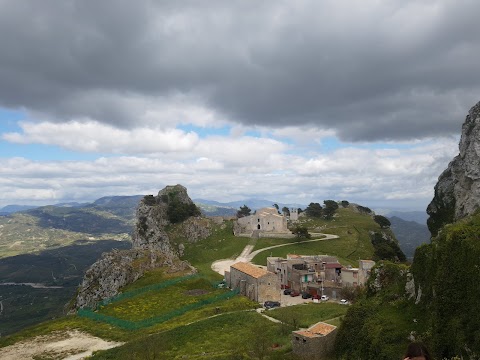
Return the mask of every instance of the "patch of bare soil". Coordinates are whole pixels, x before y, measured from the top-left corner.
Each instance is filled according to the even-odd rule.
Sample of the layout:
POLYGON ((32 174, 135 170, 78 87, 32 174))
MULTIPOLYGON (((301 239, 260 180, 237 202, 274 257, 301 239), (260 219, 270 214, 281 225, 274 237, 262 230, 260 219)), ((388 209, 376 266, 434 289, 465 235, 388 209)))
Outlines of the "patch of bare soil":
POLYGON ((191 289, 193 290, 188 290, 184 292, 185 295, 196 296, 207 294, 210 292, 204 289, 191 289))
POLYGON ((0 359, 5 360, 16 360, 20 359, 31 360, 41 358, 56 360, 64 359, 67 360, 77 360, 86 358, 88 356, 92 355, 93 351, 104 350, 122 345, 124 343, 110 341, 106 341, 102 339, 77 330, 70 330, 63 332, 55 332, 51 334, 39 336, 29 340, 20 342, 0 349, 0 359))

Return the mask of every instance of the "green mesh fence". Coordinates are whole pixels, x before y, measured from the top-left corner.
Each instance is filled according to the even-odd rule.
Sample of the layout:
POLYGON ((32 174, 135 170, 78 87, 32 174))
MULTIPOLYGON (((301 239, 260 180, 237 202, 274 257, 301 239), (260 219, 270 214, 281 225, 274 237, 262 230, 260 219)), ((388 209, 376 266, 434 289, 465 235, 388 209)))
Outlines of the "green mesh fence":
MULTIPOLYGON (((158 324, 179 316, 187 312, 198 309, 204 306, 229 298, 238 294, 238 290, 230 291, 189 304, 162 315, 153 317, 138 321, 131 321, 122 319, 112 316, 99 313, 88 308, 79 309, 77 312, 78 316, 110 324, 114 326, 129 330, 134 330, 143 328, 158 324)), ((132 298, 148 292, 162 289, 179 283, 188 280, 202 277, 197 274, 175 278, 159 283, 132 290, 103 301, 99 304, 99 308, 119 301, 132 298)), ((213 282, 209 281, 214 288, 218 288, 219 282, 213 282)))
POLYGON ((182 315, 188 312, 219 301, 232 297, 238 294, 238 290, 226 292, 209 298, 203 299, 195 303, 189 304, 165 314, 138 321, 133 321, 125 320, 95 312, 86 308, 77 310, 77 314, 81 317, 83 317, 98 321, 107 323, 114 326, 129 330, 135 330, 148 327, 157 324, 162 323, 171 319, 182 315))
POLYGON ((196 278, 200 276, 196 274, 192 274, 194 275, 189 275, 181 277, 175 278, 170 279, 163 282, 154 284, 137 289, 132 290, 124 293, 119 294, 111 298, 103 300, 98 306, 104 306, 121 300, 128 299, 132 298, 147 292, 162 289, 171 286, 189 279, 196 278))

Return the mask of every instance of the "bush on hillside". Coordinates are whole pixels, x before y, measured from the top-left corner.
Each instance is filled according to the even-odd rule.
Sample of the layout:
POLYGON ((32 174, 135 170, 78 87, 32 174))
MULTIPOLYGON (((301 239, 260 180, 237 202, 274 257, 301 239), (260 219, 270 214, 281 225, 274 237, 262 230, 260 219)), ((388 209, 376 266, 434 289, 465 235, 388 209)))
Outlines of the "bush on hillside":
POLYGON ((308 229, 309 228, 297 225, 293 228, 292 233, 298 238, 307 238, 307 239, 311 238, 311 234, 309 234, 308 229))
POLYGON ((469 219, 444 227, 437 238, 433 239, 431 244, 422 246, 417 249, 411 269, 417 288, 422 287, 421 303, 425 306, 431 320, 431 327, 430 331, 433 335, 434 353, 439 358, 448 358, 459 355, 469 359, 477 359, 480 355, 480 271, 480 215, 475 215, 469 219))
POLYGON ((372 212, 372 210, 370 208, 359 205, 357 205, 357 208, 360 213, 371 214, 372 212))
POLYGON ((406 262, 406 257, 400 248, 397 242, 396 242, 384 233, 375 232, 371 234, 371 242, 374 248, 374 253, 373 260, 377 261, 382 260, 387 260, 395 262, 406 262))
POLYGON ((379 224, 381 228, 387 228, 391 226, 391 223, 388 218, 385 217, 380 215, 375 215, 374 217, 374 221, 378 224, 379 224))
POLYGON ((168 200, 167 214, 168 218, 171 223, 178 223, 183 221, 187 219, 192 216, 197 216, 201 215, 201 212, 197 206, 193 203, 189 203, 181 202, 178 198, 177 193, 172 192, 168 194, 169 199, 168 200))

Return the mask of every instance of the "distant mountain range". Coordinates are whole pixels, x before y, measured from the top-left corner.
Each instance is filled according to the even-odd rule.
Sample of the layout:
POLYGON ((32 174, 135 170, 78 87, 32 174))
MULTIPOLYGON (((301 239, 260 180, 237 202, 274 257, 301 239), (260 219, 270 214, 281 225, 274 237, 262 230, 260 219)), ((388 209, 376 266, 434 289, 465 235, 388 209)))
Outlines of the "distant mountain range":
POLYGON ((391 223, 390 227, 397 239, 399 243, 400 248, 405 254, 408 259, 412 260, 415 252, 415 249, 422 244, 430 242, 431 235, 426 224, 421 224, 415 221, 408 221, 395 216, 392 217, 388 217, 391 223))
POLYGON ((397 217, 406 221, 413 221, 419 224, 426 225, 428 217, 428 214, 424 211, 390 211, 385 214, 388 218, 397 217))
MULTIPOLYGON (((80 209, 91 209, 106 210, 119 216, 133 218, 138 203, 144 195, 134 195, 132 196, 108 196, 100 198, 91 203, 78 203, 74 202, 68 203, 61 203, 53 205, 49 205, 49 207, 64 207, 80 209)), ((254 211, 264 207, 271 207, 276 203, 280 209, 284 207, 306 208, 305 204, 288 204, 262 199, 249 198, 244 200, 222 203, 217 201, 202 199, 195 199, 193 200, 201 209, 206 215, 213 216, 226 216, 235 215, 237 211, 241 206, 246 205, 254 211)), ((46 206, 21 205, 8 205, 0 209, 0 215, 8 215, 18 212, 22 212, 42 208, 46 206)))

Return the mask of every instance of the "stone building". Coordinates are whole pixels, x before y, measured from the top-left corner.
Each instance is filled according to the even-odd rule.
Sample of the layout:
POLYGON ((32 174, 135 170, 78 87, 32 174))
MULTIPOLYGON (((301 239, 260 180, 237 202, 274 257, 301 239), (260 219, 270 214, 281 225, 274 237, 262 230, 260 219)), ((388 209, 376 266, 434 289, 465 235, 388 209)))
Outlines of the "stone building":
POLYGON ((316 324, 305 330, 300 330, 292 332, 292 348, 295 355, 302 359, 322 360, 327 358, 333 351, 337 329, 335 326, 322 322, 316 324))
POLYGON ((238 289, 240 294, 248 297, 250 299, 262 303, 268 300, 271 301, 280 301, 280 282, 277 275, 264 269, 249 263, 239 262, 231 265, 230 270, 225 272, 225 277, 227 284, 227 286, 234 290, 238 289))
POLYGON ((375 264, 375 262, 371 260, 359 260, 359 276, 358 274, 359 285, 365 285, 365 284, 370 276, 371 270, 375 264))
POLYGON ((297 208, 291 208, 289 209, 290 213, 289 218, 291 221, 297 221, 299 217, 298 210, 297 208))
POLYGON ((243 217, 238 219, 238 223, 243 230, 243 232, 247 232, 260 231, 265 232, 286 233, 290 233, 287 227, 287 220, 285 216, 278 214, 277 208, 263 208, 258 210, 257 210, 255 214, 248 216, 243 217))

